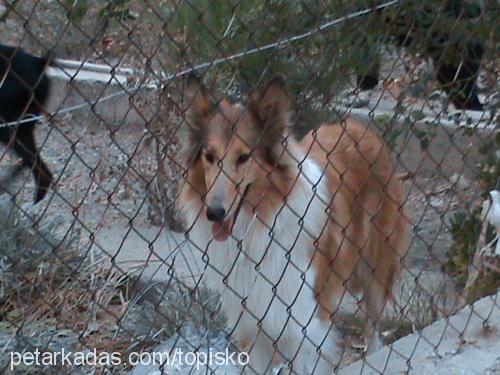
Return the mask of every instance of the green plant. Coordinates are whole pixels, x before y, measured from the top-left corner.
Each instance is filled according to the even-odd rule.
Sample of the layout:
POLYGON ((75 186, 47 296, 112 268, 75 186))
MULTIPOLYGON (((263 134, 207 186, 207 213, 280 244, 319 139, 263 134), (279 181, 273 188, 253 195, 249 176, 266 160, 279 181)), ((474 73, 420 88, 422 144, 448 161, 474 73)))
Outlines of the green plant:
POLYGON ((447 253, 447 260, 444 266, 444 270, 449 276, 453 278, 459 288, 464 288, 468 274, 468 266, 472 263, 476 248, 477 241, 478 241, 482 223, 480 219, 481 210, 478 206, 469 216, 465 213, 461 212, 455 214, 450 223, 451 227, 450 229, 453 241, 447 253))
POLYGON ((478 165, 479 173, 479 178, 481 181, 483 188, 483 197, 487 197, 489 191, 500 189, 500 160, 499 156, 500 144, 500 132, 499 130, 492 139, 488 140, 478 149, 483 158, 482 162, 478 165))
POLYGON ((104 30, 109 26, 109 22, 113 20, 136 20, 140 15, 136 12, 132 11, 129 7, 130 0, 110 0, 106 5, 101 8, 99 12, 99 17, 104 21, 103 28, 104 30))
POLYGON ((84 18, 88 11, 89 5, 87 0, 64 0, 64 4, 68 11, 68 18, 73 22, 79 24, 84 18))
MULTIPOLYGON (((459 288, 464 288, 472 267, 478 267, 474 263, 478 243, 483 224, 481 207, 476 207, 469 213, 459 212, 450 220, 451 227, 452 243, 447 253, 447 260, 443 268, 455 281, 459 288)), ((500 162, 498 154, 500 147, 500 133, 497 133, 494 137, 483 144, 479 151, 483 158, 478 166, 480 185, 482 191, 481 195, 485 199, 489 198, 489 191, 500 188, 500 162)), ((467 296, 469 302, 481 297, 496 292, 500 286, 500 273, 492 269, 481 269, 480 274, 471 286, 467 296)), ((486 244, 494 238, 494 229, 488 225, 485 238, 486 244)))

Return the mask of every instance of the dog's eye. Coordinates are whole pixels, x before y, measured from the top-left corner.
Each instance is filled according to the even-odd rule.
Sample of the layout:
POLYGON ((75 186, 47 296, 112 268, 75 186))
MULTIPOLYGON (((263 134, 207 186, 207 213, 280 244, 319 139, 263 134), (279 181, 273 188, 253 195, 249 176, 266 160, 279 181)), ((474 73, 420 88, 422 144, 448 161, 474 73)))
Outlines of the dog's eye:
POLYGON ((213 164, 215 160, 214 156, 212 155, 214 154, 209 153, 205 153, 205 157, 206 161, 210 164, 213 164))
POLYGON ((237 165, 240 165, 245 163, 249 160, 250 156, 250 154, 242 154, 238 157, 237 161, 237 165))

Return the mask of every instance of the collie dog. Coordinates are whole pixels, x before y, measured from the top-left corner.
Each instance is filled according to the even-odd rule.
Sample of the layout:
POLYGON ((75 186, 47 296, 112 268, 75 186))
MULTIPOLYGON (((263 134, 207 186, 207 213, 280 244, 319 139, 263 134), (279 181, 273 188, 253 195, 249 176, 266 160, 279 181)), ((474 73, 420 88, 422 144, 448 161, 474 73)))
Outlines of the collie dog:
POLYGON ((186 171, 177 202, 185 217, 187 238, 200 252, 205 267, 202 280, 220 293, 230 335, 250 357, 249 368, 258 373, 270 373, 275 365, 286 363, 289 370, 299 374, 330 374, 339 362, 338 334, 333 324, 335 314, 345 292, 362 294, 367 321, 365 333, 370 349, 378 346, 377 324, 408 247, 409 224, 403 209, 404 198, 387 146, 375 135, 356 122, 349 120, 342 124, 327 124, 309 133, 300 143, 292 138, 290 101, 283 78, 276 77, 263 88, 250 94, 247 105, 218 99, 192 75, 185 81, 184 96, 186 107, 182 146, 182 157, 186 171))

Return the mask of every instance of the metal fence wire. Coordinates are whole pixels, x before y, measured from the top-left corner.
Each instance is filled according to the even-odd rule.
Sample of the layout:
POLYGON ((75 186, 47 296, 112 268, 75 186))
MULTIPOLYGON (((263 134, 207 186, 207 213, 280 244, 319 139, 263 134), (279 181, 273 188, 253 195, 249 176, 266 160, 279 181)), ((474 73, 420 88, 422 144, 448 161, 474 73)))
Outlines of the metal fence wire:
POLYGON ((238 374, 424 373, 444 371, 476 373, 499 372, 500 326, 500 174, 498 4, 496 0, 367 1, 188 0, 5 0, 0 3, 0 364, 3 373, 238 374))

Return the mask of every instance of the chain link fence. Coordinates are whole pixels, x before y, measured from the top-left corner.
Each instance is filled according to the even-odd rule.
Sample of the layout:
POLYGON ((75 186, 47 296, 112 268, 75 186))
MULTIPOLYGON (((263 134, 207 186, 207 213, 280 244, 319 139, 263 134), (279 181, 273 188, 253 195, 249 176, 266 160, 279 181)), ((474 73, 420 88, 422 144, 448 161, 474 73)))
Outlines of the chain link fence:
POLYGON ((492 0, 384 1, 171 0, 3 0, 0 5, 0 367, 7 373, 129 373, 133 374, 262 373, 423 373, 428 360, 438 369, 449 365, 447 358, 484 344, 498 348, 500 225, 498 2, 492 0), (442 355, 442 345, 452 346, 442 355))

